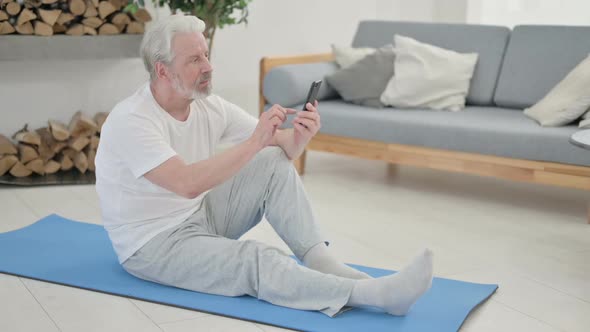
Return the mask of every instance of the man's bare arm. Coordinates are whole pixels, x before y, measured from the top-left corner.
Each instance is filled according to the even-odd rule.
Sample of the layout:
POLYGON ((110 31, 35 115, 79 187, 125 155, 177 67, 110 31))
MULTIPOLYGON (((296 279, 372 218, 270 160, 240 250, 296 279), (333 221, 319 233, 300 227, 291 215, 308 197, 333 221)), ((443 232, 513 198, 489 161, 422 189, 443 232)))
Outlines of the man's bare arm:
POLYGON ((210 189, 224 182, 238 172, 261 148, 252 140, 248 140, 217 155, 209 159, 187 165, 180 157, 175 156, 145 174, 146 178, 153 183, 186 198, 193 198, 210 189))
POLYGON ((180 157, 175 156, 145 174, 146 179, 159 186, 187 198, 193 198, 214 187, 224 182, 234 175, 261 150, 272 142, 277 129, 286 119, 286 112, 281 107, 274 107, 270 110, 262 114, 254 132, 248 140, 206 160, 187 165, 180 157))

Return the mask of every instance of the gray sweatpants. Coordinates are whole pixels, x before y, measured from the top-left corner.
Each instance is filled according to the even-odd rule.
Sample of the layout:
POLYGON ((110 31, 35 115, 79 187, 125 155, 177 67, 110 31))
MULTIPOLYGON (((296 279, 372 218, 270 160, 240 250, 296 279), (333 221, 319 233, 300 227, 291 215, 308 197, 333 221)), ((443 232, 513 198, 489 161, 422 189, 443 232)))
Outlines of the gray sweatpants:
POLYGON ((277 147, 269 147, 264 149, 236 175, 207 194, 200 209, 183 223, 159 234, 123 263, 123 267, 131 274, 143 279, 194 291, 227 296, 249 295, 276 305, 305 310, 318 310, 332 317, 338 313, 347 302, 354 286, 354 280, 321 273, 299 265, 291 258, 279 250, 262 243, 250 240, 236 240, 260 222, 264 214, 275 230, 300 260, 312 246, 325 241, 320 233, 300 179, 295 169, 282 150, 277 147))

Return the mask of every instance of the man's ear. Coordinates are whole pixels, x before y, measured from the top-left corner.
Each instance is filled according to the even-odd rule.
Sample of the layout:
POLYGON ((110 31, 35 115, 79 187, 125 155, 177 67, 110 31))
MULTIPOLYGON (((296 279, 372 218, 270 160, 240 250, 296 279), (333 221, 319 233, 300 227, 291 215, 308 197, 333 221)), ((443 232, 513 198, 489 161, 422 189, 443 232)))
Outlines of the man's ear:
POLYGON ((168 66, 161 62, 156 62, 155 65, 155 72, 158 79, 169 80, 171 79, 171 74, 169 69, 168 66))

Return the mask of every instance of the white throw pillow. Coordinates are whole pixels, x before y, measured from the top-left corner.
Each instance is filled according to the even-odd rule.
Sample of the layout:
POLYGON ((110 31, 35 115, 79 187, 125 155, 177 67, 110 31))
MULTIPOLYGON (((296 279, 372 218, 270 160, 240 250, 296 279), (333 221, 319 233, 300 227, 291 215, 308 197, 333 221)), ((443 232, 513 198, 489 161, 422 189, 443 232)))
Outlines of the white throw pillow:
POLYGON ((478 53, 469 53, 463 54, 420 42, 408 37, 394 35, 394 42, 395 48, 394 73, 381 97, 381 102, 387 105, 403 108, 428 108, 442 110, 458 111, 464 108, 466 95, 468 94, 470 83, 478 57, 478 53))
POLYGON ((377 50, 374 48, 356 48, 345 46, 332 45, 332 50, 335 57, 336 63, 342 68, 346 68, 358 61, 362 59, 366 56, 375 52, 377 50))
POLYGON ((560 126, 568 124, 576 120, 587 111, 590 106, 590 56, 588 56, 571 71, 544 97, 534 105, 524 110, 525 114, 536 121, 543 126, 560 126))

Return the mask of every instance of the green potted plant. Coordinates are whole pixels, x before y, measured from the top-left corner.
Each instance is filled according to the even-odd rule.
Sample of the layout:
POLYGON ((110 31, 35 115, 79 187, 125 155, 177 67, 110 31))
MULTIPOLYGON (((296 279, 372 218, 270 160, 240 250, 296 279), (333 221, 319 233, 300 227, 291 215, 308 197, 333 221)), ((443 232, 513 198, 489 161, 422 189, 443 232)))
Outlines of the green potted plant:
MULTIPOLYGON (((168 5, 173 14, 180 12, 190 15, 194 15, 201 19, 205 22, 206 26, 204 34, 208 42, 210 55, 212 51, 214 37, 217 29, 225 26, 244 23, 247 23, 248 11, 247 6, 253 0, 153 0, 155 5, 160 6, 168 5)), ((129 3, 125 9, 127 11, 133 13, 140 7, 144 7, 144 0, 133 0, 133 2, 129 3)))

